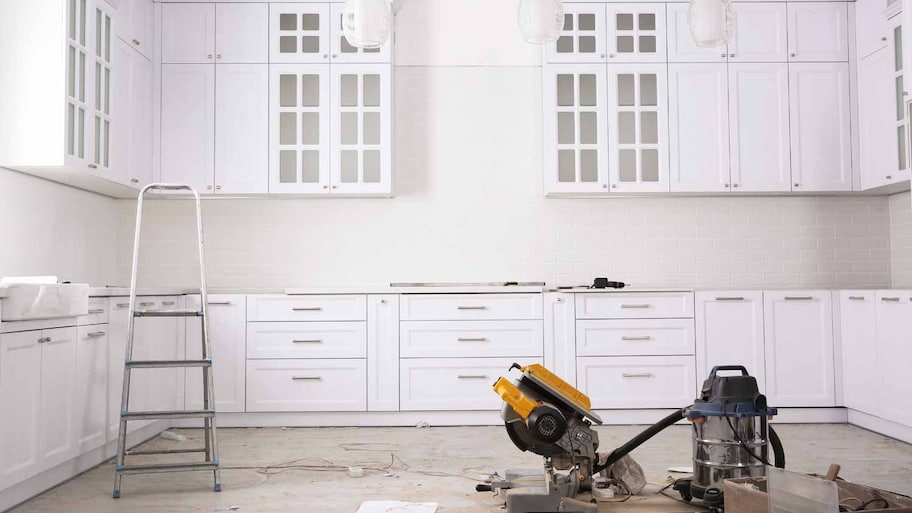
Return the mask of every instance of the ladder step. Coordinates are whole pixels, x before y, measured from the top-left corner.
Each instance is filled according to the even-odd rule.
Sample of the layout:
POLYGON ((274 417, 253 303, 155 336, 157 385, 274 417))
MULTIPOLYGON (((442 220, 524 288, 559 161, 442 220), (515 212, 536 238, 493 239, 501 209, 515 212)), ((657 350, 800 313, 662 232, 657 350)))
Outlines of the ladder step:
POLYGON ((121 419, 126 421, 145 420, 179 419, 198 418, 211 418, 215 416, 215 412, 211 410, 183 410, 179 411, 164 411, 142 412, 122 412, 121 419))
POLYGON ((132 312, 134 317, 203 317, 203 311, 192 309, 170 309, 168 310, 159 310, 137 311, 132 312))
POLYGON ((125 455, 133 456, 144 455, 174 454, 189 453, 204 453, 208 450, 204 448, 189 448, 187 449, 179 449, 157 450, 129 450, 125 451, 125 455))
POLYGON ((212 363, 211 359, 205 359, 203 360, 170 360, 148 361, 128 361, 124 364, 130 368, 179 368, 202 367, 211 367, 212 363))
POLYGON ((116 468, 117 474, 150 474, 155 473, 178 472, 195 471, 218 470, 219 464, 215 462, 211 463, 157 464, 120 466, 116 468))

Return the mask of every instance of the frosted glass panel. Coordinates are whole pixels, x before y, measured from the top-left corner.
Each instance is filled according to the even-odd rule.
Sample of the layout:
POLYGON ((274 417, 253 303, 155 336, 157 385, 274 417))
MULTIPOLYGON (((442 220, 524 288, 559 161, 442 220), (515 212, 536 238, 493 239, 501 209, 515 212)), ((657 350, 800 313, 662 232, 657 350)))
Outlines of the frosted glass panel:
POLYGON ((85 110, 81 108, 78 111, 78 122, 77 126, 78 130, 78 146, 77 144, 79 158, 85 158, 85 110))
POLYGON ((652 149, 641 149, 642 169, 642 180, 645 182, 659 182, 659 171, 658 150, 652 149))
POLYGON ((567 31, 572 30, 573 30, 573 15, 571 14, 564 14, 564 23, 563 30, 567 31))
POLYGON ((296 183, 296 151, 292 150, 281 150, 279 156, 279 183, 296 183))
POLYGON ((642 53, 656 53, 656 45, 657 45, 655 36, 639 36, 639 51, 642 53))
POLYGON ((597 89, 596 76, 592 74, 579 74, 579 85, 580 89, 579 93, 580 97, 580 106, 595 106, 597 102, 597 89))
POLYGON ((316 107, 320 105, 320 79, 319 75, 303 75, 301 78, 302 91, 301 106, 312 107, 316 107))
POLYGON ((354 145, 358 144, 358 113, 352 112, 343 112, 341 115, 341 144, 354 145))
POLYGON ((69 103, 67 111, 67 152, 70 156, 74 154, 75 144, 74 138, 75 138, 74 124, 75 124, 75 106, 69 103))
POLYGON ((68 50, 67 66, 68 66, 67 74, 68 84, 68 95, 75 98, 76 94, 76 90, 75 86, 76 82, 76 71, 75 67, 76 57, 76 52, 74 47, 70 46, 68 50))
POLYGON ((379 183, 381 175, 381 152, 377 150, 367 150, 363 152, 364 165, 363 174, 363 181, 366 183, 379 183))
POLYGON ((580 153, 581 181, 590 183, 598 181, 598 175, 597 152, 596 150, 582 150, 580 153))
POLYGON ((358 183, 358 152, 354 150, 343 150, 341 153, 341 179, 342 183, 358 183))
POLYGON ((900 71, 903 69, 902 50, 902 27, 901 25, 894 28, 894 61, 895 71, 900 71))
POLYGON ((634 75, 630 74, 620 74, 617 76, 618 86, 618 106, 635 106, 635 88, 634 75))
POLYGON ((292 107, 297 106, 297 94, 296 96, 297 79, 297 75, 286 75, 284 74, 279 76, 279 105, 282 107, 292 107))
POLYGON ((302 127, 302 133, 301 140, 302 144, 315 145, 319 144, 320 135, 319 120, 319 113, 313 112, 301 113, 302 127))
POLYGON ((642 74, 640 77, 640 106, 657 106, 658 104, 657 79, 656 74, 642 74))
POLYGON ((320 29, 320 18, 319 14, 313 13, 306 13, 302 15, 302 30, 311 31, 316 31, 320 29))
POLYGON ((576 142, 575 135, 575 121, 573 112, 560 112, 558 115, 558 144, 573 144, 576 142))
POLYGON ((77 72, 79 76, 79 97, 80 101, 85 101, 85 97, 86 85, 85 81, 86 59, 86 54, 80 51, 79 54, 79 66, 77 72))
POLYGON ((363 114, 363 138, 362 143, 368 145, 379 145, 381 141, 380 114, 375 112, 367 112, 363 114))
POLYGON ((557 76, 557 106, 575 106, 575 100, 574 75, 568 74, 561 74, 557 76))
POLYGON ((636 150, 619 150, 619 178, 621 182, 637 182, 636 163, 636 150))
POLYGON ((905 170, 907 167, 907 155, 905 129, 905 125, 902 125, 897 128, 898 146, 898 170, 905 170))
POLYGON ((380 84, 380 76, 376 74, 368 74, 363 76, 363 105, 368 107, 375 106, 380 106, 381 87, 380 84))
POLYGON ((105 114, 110 114, 110 89, 111 83, 110 69, 105 68, 104 75, 105 75, 104 86, 104 94, 103 92, 104 100, 104 110, 105 114))
POLYGON ((358 76, 353 74, 345 74, 341 76, 341 106, 358 106, 358 76))
POLYGON ((596 144, 598 135, 597 120, 597 114, 593 112, 581 112, 579 115, 580 119, 579 123, 580 143, 585 144, 596 144))
POLYGON ((579 30, 584 31, 594 31, 596 23, 594 14, 579 14, 578 17, 579 30))
POLYGON ((579 36, 579 53, 595 53, 596 49, 596 40, 594 36, 579 36))
POLYGON ((319 36, 301 36, 301 53, 319 53, 320 49, 320 40, 319 36))
POLYGON ((616 16, 616 24, 617 30, 633 30, 633 14, 627 13, 618 13, 616 16))
POLYGON ((558 40, 556 46, 556 51, 559 53, 573 53, 574 49, 574 41, 572 37, 568 36, 561 36, 558 40))
POLYGON ((319 183, 320 162, 318 150, 307 150, 301 152, 302 166, 302 183, 319 183))
POLYGON ((631 112, 618 112, 618 133, 619 143, 624 144, 632 144, 636 143, 636 138, 635 113, 631 112))
POLYGON ((294 13, 290 14, 286 13, 280 15, 280 30, 297 30, 297 17, 294 13))
POLYGON ((617 36, 617 51, 620 53, 634 53, 634 36, 617 36))
POLYGON ((657 113, 652 111, 640 112, 641 119, 640 126, 640 142, 646 144, 658 144, 658 124, 657 113))
POLYGON ((76 36, 76 21, 77 17, 76 0, 70 0, 69 3, 68 33, 68 37, 75 40, 76 36))
POLYGON ((340 35, 340 47, 342 53, 357 53, 358 49, 354 46, 350 45, 346 37, 340 35))
POLYGON ((903 90, 904 92, 903 75, 898 75, 895 80, 896 94, 896 117, 897 121, 902 121, 904 116, 903 99, 903 90))
POLYGON ((642 13, 638 15, 639 26, 639 30, 656 30, 656 19, 655 14, 651 13, 642 13))
POLYGON ((559 182, 575 182, 576 180, 575 162, 576 154, 574 150, 558 150, 558 178, 559 182))
POLYGON ((297 53, 297 38, 294 36, 279 36, 279 49, 280 53, 297 53))
POLYGON ((279 143, 283 145, 293 145, 297 143, 297 113, 280 113, 279 122, 279 143))

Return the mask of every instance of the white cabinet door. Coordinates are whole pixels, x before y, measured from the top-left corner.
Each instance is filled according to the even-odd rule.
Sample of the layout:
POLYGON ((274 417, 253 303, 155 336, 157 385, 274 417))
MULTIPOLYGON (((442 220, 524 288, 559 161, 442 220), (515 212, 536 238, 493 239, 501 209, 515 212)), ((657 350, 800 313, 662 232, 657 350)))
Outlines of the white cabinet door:
POLYGON ((667 75, 665 64, 619 64, 609 66, 608 80, 610 113, 608 126, 615 126, 614 130, 609 130, 611 137, 609 145, 611 149, 609 163, 611 190, 621 192, 665 192, 669 191, 668 176, 668 141, 667 75))
POLYGON ((269 193, 329 193, 330 144, 330 118, 329 67, 324 65, 270 65, 269 126, 269 193))
POLYGON ((786 63, 751 64, 730 63, 728 72, 731 152, 731 188, 735 191, 791 191, 791 169, 790 156, 788 67, 786 63))
POLYGON ((908 426, 912 426, 912 383, 909 379, 908 363, 912 360, 912 343, 910 343, 910 323, 912 323, 912 290, 886 290, 877 292, 876 299, 878 365, 874 369, 882 378, 880 390, 874 397, 881 406, 880 410, 884 418, 908 426))
POLYGON ((696 45, 690 33, 688 18, 689 3, 668 3, 667 8, 667 57, 669 62, 687 63, 710 62, 727 62, 727 45, 712 48, 700 47, 696 45))
POLYGON ((350 45, 344 35, 342 28, 342 16, 345 4, 339 3, 332 3, 330 7, 331 23, 330 29, 331 45, 331 62, 336 63, 372 63, 391 62, 391 52, 394 38, 391 36, 384 45, 379 48, 362 49, 350 45))
POLYGON ((368 295, 367 301, 367 411, 399 411, 399 308, 400 294, 388 294, 386 295, 368 295))
POLYGON ((33 476, 41 471, 40 435, 41 427, 40 413, 42 409, 40 401, 41 371, 41 343, 42 335, 40 331, 0 334, 0 408, 3 412, 4 419, 0 424, 0 459, 3 463, 0 467, 0 489, 7 487, 33 476))
POLYGON ((852 191, 849 80, 849 68, 847 63, 798 63, 789 65, 790 107, 790 127, 793 192, 852 191))
POLYGON ((834 340, 833 336, 832 297, 831 291, 764 291, 765 352, 767 396, 772 407, 835 407, 834 340))
POLYGON ((892 183, 910 179, 910 167, 909 162, 908 133, 909 129, 907 111, 908 88, 907 84, 909 80, 906 69, 906 61, 903 55, 904 50, 903 35, 903 26, 897 18, 891 19, 891 29, 890 46, 893 62, 891 77, 892 93, 894 100, 893 134, 891 138, 897 142, 891 160, 890 174, 885 178, 888 182, 892 183))
POLYGON ((881 391, 881 378, 878 355, 877 336, 876 293, 872 291, 851 290, 839 292, 839 321, 842 355, 843 396, 844 404, 847 408, 874 415, 878 414, 881 406, 879 398, 881 391))
POLYGON ((695 293, 696 309, 695 315, 696 327, 696 383, 699 389, 713 367, 723 365, 742 365, 747 369, 750 375, 756 378, 761 393, 765 393, 764 320, 763 309, 763 296, 761 291, 727 291, 701 291, 695 293))
POLYGON ((67 13, 68 26, 66 44, 66 109, 65 166, 69 169, 75 169, 87 172, 91 157, 92 137, 91 122, 91 101, 94 94, 93 86, 94 68, 91 64, 94 54, 93 46, 95 41, 94 22, 94 13, 90 11, 90 4, 86 2, 69 2, 67 13))
POLYGON ((160 178, 162 182, 190 184, 199 192, 211 192, 214 171, 215 79, 215 66, 207 64, 163 64, 161 71, 161 167, 160 178))
POLYGON ((364 359, 317 359, 313 360, 247 360, 247 412, 314 411, 366 411, 366 363, 364 359))
MULTIPOLYGON (((245 412, 246 314, 246 295, 208 295, 209 330, 213 365, 215 408, 217 412, 245 412)), ((203 394, 202 369, 187 369, 185 381, 185 409, 203 409, 203 394)), ((199 319, 188 318, 186 322, 186 359, 201 359, 201 327, 199 319)), ((188 308, 199 308, 199 296, 187 296, 188 308)))
POLYGON ((544 136, 544 191, 548 194, 583 192, 605 192, 609 186, 608 159, 608 137, 606 69, 605 65, 548 65, 543 68, 544 136))
POLYGON ((217 63, 267 63, 269 58, 269 29, 268 4, 262 3, 220 3, 215 5, 215 54, 217 63))
MULTIPOLYGON (((400 361, 400 402, 402 411, 491 410, 499 410, 504 402, 491 389, 491 385, 498 377, 506 375, 510 366, 515 360, 504 358, 405 358, 400 361)), ((525 365, 542 362, 540 358, 531 358, 521 361, 525 365)))
POLYGON ((891 183, 897 164, 898 143, 895 128, 897 115, 893 66, 894 62, 892 52, 887 48, 883 48, 858 61, 858 132, 860 160, 860 184, 862 189, 868 189, 891 183))
POLYGON ((76 437, 78 452, 82 454, 105 445, 107 428, 108 354, 108 343, 107 324, 80 326, 77 332, 76 371, 74 412, 76 437))
POLYGON ((268 106, 269 99, 268 64, 221 64, 216 67, 215 94, 215 154, 214 189, 217 194, 268 193, 268 129, 269 125, 268 106))
MULTIPOLYGON (((154 5, 152 0, 125 0, 129 5, 131 33, 131 37, 129 41, 137 51, 148 59, 152 59, 153 49, 154 17, 154 5)), ((119 23, 127 23, 122 16, 119 23)))
POLYGON ((863 59, 880 49, 888 46, 888 38, 890 29, 885 14, 886 4, 885 0, 856 0, 855 7, 856 54, 858 59, 863 59))
POLYGON ((105 2, 96 2, 93 11, 94 22, 93 26, 95 45, 90 72, 93 77, 93 97, 90 101, 92 120, 90 126, 92 131, 89 169, 91 173, 104 178, 115 180, 116 173, 111 166, 113 131, 118 131, 122 129, 112 115, 112 90, 117 80, 117 75, 123 72, 123 68, 114 67, 113 59, 117 40, 114 36, 114 9, 105 2))
POLYGON ((76 391, 73 385, 76 381, 77 339, 77 329, 73 327, 42 330, 43 342, 41 348, 40 425, 40 454, 42 459, 41 470, 47 470, 73 458, 78 455, 75 406, 76 391))
POLYGON ((329 37, 330 13, 329 4, 307 3, 270 3, 269 8, 269 31, 270 63, 329 63, 330 45, 329 37))
POLYGON ((129 163, 126 176, 129 186, 140 188, 153 181, 153 64, 145 58, 134 56, 130 61, 129 73, 130 77, 129 154, 129 163))
POLYGON ((848 39, 847 2, 787 2, 788 20, 788 38, 789 58, 790 62, 819 62, 838 61, 843 62, 848 60, 848 39))
POLYGON ((734 13, 734 25, 731 39, 728 44, 729 62, 786 62, 788 53, 787 42, 787 16, 785 3, 734 3, 733 7, 734 13))
POLYGON ((214 63, 215 45, 215 4, 193 3, 170 3, 162 5, 161 50, 161 63, 214 63))
POLYGON ((669 81, 670 171, 670 188, 672 192, 713 192, 730 190, 728 87, 727 65, 721 64, 669 64, 669 81))
POLYGON ((628 408, 632 409, 655 408, 679 408, 692 403, 696 394, 694 364, 693 356, 653 356, 647 357, 626 356, 622 357, 578 357, 577 382, 579 389, 590 397, 593 409, 628 408))
POLYGON ((547 63, 561 63, 578 62, 582 63, 605 62, 607 55, 605 6, 601 4, 564 3, 564 25, 559 39, 553 44, 545 46, 544 58, 547 63))
POLYGON ((330 188, 332 194, 392 194, 392 117, 391 70, 388 64, 333 64, 330 70, 331 127, 330 188))
POLYGON ((666 4, 660 3, 608 3, 606 17, 608 30, 607 45, 609 62, 634 62, 641 63, 666 61, 666 23, 665 16, 666 4))
POLYGON ((119 183, 129 183, 131 159, 131 133, 134 127, 133 116, 133 97, 131 69, 133 65, 132 61, 144 58, 131 48, 129 44, 118 39, 112 49, 113 54, 112 61, 118 72, 112 77, 111 92, 111 111, 119 129, 114 131, 111 135, 111 172, 108 178, 119 183))

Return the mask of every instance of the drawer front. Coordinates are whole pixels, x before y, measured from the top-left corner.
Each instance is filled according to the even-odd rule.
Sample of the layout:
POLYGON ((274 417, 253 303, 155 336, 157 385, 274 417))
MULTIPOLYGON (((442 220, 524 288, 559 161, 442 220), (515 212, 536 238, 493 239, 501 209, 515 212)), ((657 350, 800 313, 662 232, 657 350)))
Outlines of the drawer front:
POLYGON ((366 322, 247 322, 247 359, 311 358, 366 358, 366 322))
POLYGON ((405 321, 400 324, 400 355, 404 358, 437 357, 543 357, 543 342, 542 321, 405 321))
POLYGON ((542 319, 543 315, 541 294, 415 294, 401 297, 401 320, 511 320, 542 319))
POLYGON ((319 295, 297 296, 253 296, 248 297, 248 321, 361 321, 366 320, 366 295, 319 295))
POLYGON ((90 298, 88 304, 88 315, 77 317, 77 325, 82 326, 97 324, 105 324, 109 322, 109 302, 108 298, 90 298))
POLYGON ((578 358, 577 382, 580 389, 590 397, 594 409, 613 409, 680 408, 692 404, 696 395, 695 384, 695 362, 693 356, 667 356, 663 357, 588 357, 578 358))
POLYGON ((642 320, 626 319, 624 320, 585 320, 577 321, 577 356, 650 356, 673 355, 695 355, 694 323, 689 319, 648 319, 642 320))
POLYGON ((637 319, 660 318, 690 318, 694 317, 693 292, 674 292, 672 293, 582 293, 576 295, 576 315, 578 319, 637 319))
MULTIPOLYGON (((467 410, 499 410, 504 402, 491 388, 498 377, 507 376, 509 367, 516 360, 511 358, 471 358, 457 359, 437 358, 435 359, 403 359, 400 363, 400 409, 404 411, 467 410)), ((541 362, 541 358, 523 359, 520 363, 524 365, 541 362)))
POLYGON ((247 360, 247 412, 320 411, 366 411, 366 361, 362 359, 341 360, 247 360))

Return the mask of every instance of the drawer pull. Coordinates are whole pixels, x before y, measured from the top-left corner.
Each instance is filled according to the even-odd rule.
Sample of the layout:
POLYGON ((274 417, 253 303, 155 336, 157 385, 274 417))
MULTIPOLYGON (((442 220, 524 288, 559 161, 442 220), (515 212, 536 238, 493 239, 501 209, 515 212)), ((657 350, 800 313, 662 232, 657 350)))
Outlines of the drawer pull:
POLYGON ((210 305, 230 305, 233 303, 229 300, 225 301, 208 301, 207 304, 210 305))
POLYGON ((165 306, 174 306, 176 303, 173 301, 165 301, 167 302, 162 302, 162 305, 165 306))
POLYGON ((897 297, 884 297, 880 300, 887 302, 899 302, 901 298, 897 297))
POLYGON ((466 380, 470 380, 470 379, 474 380, 481 379, 488 379, 488 375, 458 375, 458 379, 466 380))
POLYGON ((98 331, 98 332, 87 333, 87 338, 98 338, 102 337, 106 335, 106 332, 102 331, 98 331))
POLYGON ((650 336, 622 336, 622 340, 625 341, 647 341, 652 339, 652 337, 650 336))
POLYGON ((814 300, 814 296, 786 296, 785 299, 787 301, 809 301, 814 300))
POLYGON ((293 375, 292 380, 297 381, 313 381, 322 380, 322 376, 294 376, 293 375))
POLYGON ((299 340, 293 340, 293 343, 298 344, 312 343, 316 343, 317 344, 322 343, 322 339, 301 339, 299 340))
POLYGON ((623 377, 626 378, 649 378, 653 377, 653 373, 623 373, 623 377))
POLYGON ((140 305, 142 307, 150 307, 155 305, 155 303, 153 302, 141 302, 140 305))
POLYGON ((717 302, 718 301, 744 301, 744 297, 716 297, 717 302))
POLYGON ((91 315, 101 314, 104 313, 104 309, 90 309, 89 311, 88 309, 88 314, 91 315))
POLYGON ((621 307, 623 309, 641 309, 650 308, 651 304, 622 304, 621 307))
POLYGON ((53 340, 49 337, 40 337, 37 342, 40 344, 47 343, 51 342, 53 340))
POLYGON ((488 308, 485 306, 457 306, 458 311, 459 310, 485 310, 488 308))
POLYGON ((862 296, 849 296, 848 299, 854 301, 864 301, 866 297, 862 296))
POLYGON ((483 337, 459 337, 457 342, 487 342, 488 340, 487 338, 483 337))
POLYGON ((295 311, 321 311, 323 307, 293 307, 292 310, 295 311))
POLYGON ((118 308, 125 308, 129 307, 129 303, 117 303, 115 306, 118 308))

